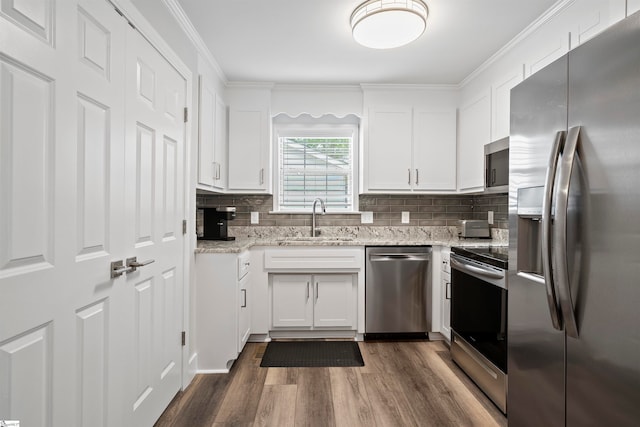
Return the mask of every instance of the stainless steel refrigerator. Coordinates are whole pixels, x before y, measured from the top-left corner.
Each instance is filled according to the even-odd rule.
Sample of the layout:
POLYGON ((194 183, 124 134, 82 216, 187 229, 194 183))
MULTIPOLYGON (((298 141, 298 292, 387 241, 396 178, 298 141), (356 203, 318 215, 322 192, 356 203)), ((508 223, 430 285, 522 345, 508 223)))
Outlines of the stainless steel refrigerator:
POLYGON ((508 386, 507 413, 509 426, 640 426, 640 12, 617 24, 532 76, 511 91, 511 111, 509 213, 508 339, 508 386))

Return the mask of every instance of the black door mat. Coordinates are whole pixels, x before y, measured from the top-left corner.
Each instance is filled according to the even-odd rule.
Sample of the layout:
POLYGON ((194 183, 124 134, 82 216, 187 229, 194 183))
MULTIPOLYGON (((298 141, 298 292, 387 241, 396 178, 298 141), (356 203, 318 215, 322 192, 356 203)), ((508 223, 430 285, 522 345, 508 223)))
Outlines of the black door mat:
POLYGON ((364 362, 357 343, 352 341, 273 341, 268 343, 260 365, 262 367, 341 367, 364 366, 364 362))

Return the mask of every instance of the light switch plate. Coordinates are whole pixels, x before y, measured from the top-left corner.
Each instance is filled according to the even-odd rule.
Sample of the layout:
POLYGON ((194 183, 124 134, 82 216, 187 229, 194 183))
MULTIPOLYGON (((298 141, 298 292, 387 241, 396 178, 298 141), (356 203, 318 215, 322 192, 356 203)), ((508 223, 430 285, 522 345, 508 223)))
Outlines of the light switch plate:
POLYGON ((494 212, 492 211, 488 211, 488 224, 490 224, 490 225, 494 223, 494 212))
POLYGON ((259 212, 251 212, 251 224, 259 224, 259 212))
POLYGON ((373 222, 373 212, 367 212, 361 212, 361 223, 364 224, 372 224, 373 222))
POLYGON ((408 224, 410 221, 410 214, 408 211, 404 211, 402 212, 401 223, 406 224, 408 224))

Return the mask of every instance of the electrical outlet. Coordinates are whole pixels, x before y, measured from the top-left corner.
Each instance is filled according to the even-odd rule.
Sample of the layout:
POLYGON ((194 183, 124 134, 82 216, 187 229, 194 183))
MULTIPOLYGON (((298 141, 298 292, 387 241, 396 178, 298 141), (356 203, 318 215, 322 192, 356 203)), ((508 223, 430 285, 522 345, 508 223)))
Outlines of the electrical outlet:
POLYGON ((488 211, 488 224, 494 224, 494 212, 492 211, 488 211))
POLYGON ((410 212, 406 211, 404 211, 402 212, 401 223, 406 224, 408 224, 410 221, 410 212))
POLYGON ((259 212, 251 212, 251 221, 250 219, 251 224, 259 224, 259 212))
POLYGON ((361 212, 361 223, 364 224, 372 224, 373 222, 373 212, 361 212))

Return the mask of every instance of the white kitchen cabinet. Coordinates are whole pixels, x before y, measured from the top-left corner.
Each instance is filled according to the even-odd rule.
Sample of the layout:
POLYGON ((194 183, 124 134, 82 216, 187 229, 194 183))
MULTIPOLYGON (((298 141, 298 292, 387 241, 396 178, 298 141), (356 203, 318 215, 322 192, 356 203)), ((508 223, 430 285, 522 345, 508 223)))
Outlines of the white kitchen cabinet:
POLYGON ((272 316, 272 324, 274 328, 284 328, 291 327, 296 328, 303 327, 310 328, 313 324, 313 312, 312 277, 311 275, 279 274, 271 276, 272 316))
POLYGON ((411 191, 412 147, 412 108, 408 106, 377 106, 369 109, 369 125, 368 140, 365 144, 366 157, 365 172, 367 176, 367 190, 394 190, 411 191))
POLYGON ((510 90, 524 80, 524 69, 523 64, 519 64, 499 78, 492 84, 491 109, 492 122, 491 131, 491 140, 493 141, 510 136, 510 90))
POLYGON ((247 254, 238 258, 238 275, 239 279, 238 286, 238 334, 238 338, 237 342, 238 346, 238 354, 242 351, 251 333, 251 319, 252 307, 249 301, 250 296, 248 295, 251 275, 249 271, 250 262, 247 254))
POLYGON ((315 284, 314 323, 314 327, 335 328, 355 328, 355 312, 354 308, 355 296, 355 276, 351 274, 318 274, 313 276, 313 280, 315 284))
POLYGON ((228 157, 228 191, 238 193, 271 193, 271 142, 270 89, 257 89, 235 88, 228 91, 229 101, 229 134, 228 157))
POLYGON ((405 192, 436 190, 456 190, 456 117, 455 110, 442 110, 417 108, 410 105, 396 105, 394 106, 374 106, 369 109, 368 118, 368 139, 365 144, 365 192, 405 192))
POLYGON ((198 325, 196 333, 196 346, 198 357, 198 371, 204 373, 226 372, 242 350, 251 332, 250 263, 250 253, 246 251, 239 254, 196 254, 196 324, 198 325))
POLYGON ((203 76, 200 76, 199 85, 199 116, 198 161, 198 179, 197 188, 215 191, 224 191, 226 186, 227 144, 227 117, 226 106, 223 100, 203 76))
POLYGON ((356 277, 352 274, 272 274, 270 278, 271 282, 271 289, 272 325, 274 329, 314 329, 318 328, 341 329, 355 329, 355 319, 356 277))
POLYGON ((451 283, 450 260, 450 249, 446 248, 441 251, 441 259, 442 263, 440 280, 441 292, 441 333, 449 342, 451 339, 450 321, 451 301, 451 283))
POLYGON ((420 109, 416 108, 413 113, 413 151, 412 155, 413 163, 413 189, 422 191, 435 190, 456 191, 456 113, 454 109, 444 110, 420 109))
POLYGON ((640 10, 640 0, 627 0, 626 6, 626 15, 629 16, 634 13, 640 10))
POLYGON ((462 192, 483 190, 484 186, 484 145, 491 141, 491 93, 488 89, 480 92, 477 96, 473 97, 462 106, 459 111, 458 158, 458 189, 462 192))

